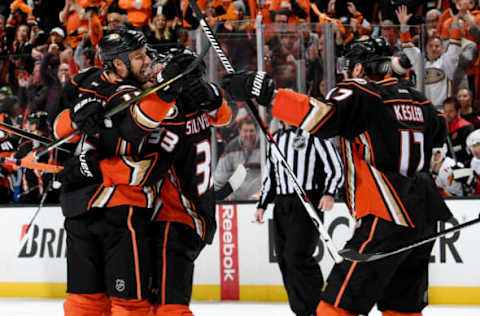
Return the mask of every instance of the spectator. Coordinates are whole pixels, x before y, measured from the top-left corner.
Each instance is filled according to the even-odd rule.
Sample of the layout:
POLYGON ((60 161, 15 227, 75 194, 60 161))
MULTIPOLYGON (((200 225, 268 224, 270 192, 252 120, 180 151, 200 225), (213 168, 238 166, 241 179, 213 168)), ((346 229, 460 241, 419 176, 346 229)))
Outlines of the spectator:
POLYGON ((451 0, 450 4, 450 8, 445 9, 442 13, 438 20, 437 25, 436 34, 442 38, 443 39, 448 40, 450 30, 445 26, 444 22, 446 21, 458 13, 457 4, 456 5, 457 0, 451 0))
POLYGON ((20 25, 16 31, 15 39, 10 50, 11 53, 10 58, 9 73, 10 71, 10 81, 13 85, 14 89, 18 86, 18 82, 21 77, 26 78, 33 68, 34 61, 31 55, 32 51, 32 47, 29 41, 29 27, 26 25, 20 25))
POLYGON ((437 32, 437 27, 439 19, 441 15, 441 12, 437 9, 430 9, 426 14, 426 28, 428 36, 429 37, 430 37, 434 35, 438 35, 437 32))
POLYGON ((107 14, 107 24, 106 29, 109 30, 114 30, 120 28, 124 28, 125 26, 124 22, 124 18, 120 13, 116 12, 112 12, 107 14))
POLYGON ((145 32, 148 43, 155 47, 159 52, 164 51, 177 46, 177 33, 179 26, 175 23, 168 23, 165 15, 159 14, 154 17, 152 21, 148 21, 149 29, 145 32))
POLYGON ((59 27, 55 27, 50 31, 50 35, 47 41, 47 44, 53 44, 51 43, 57 44, 60 50, 63 51, 65 48, 64 42, 65 38, 65 32, 59 27))
MULTIPOLYGON (((310 0, 272 0, 270 7, 270 14, 276 15, 277 12, 281 12, 286 15, 288 19, 288 23, 297 23, 300 19, 310 21, 310 0)), ((271 19, 274 20, 274 18, 271 19)))
POLYGON ((480 111, 477 110, 473 111, 473 97, 471 91, 468 89, 460 89, 457 93, 456 97, 460 105, 460 113, 461 117, 471 123, 474 127, 474 129, 478 129, 480 126, 480 111))
POLYGON ((152 18, 152 0, 119 0, 118 3, 119 7, 127 11, 127 18, 128 22, 132 24, 137 30, 143 30, 148 25, 148 21, 152 18))
POLYGON ((443 109, 447 120, 449 136, 451 140, 451 148, 449 148, 449 153, 456 161, 461 163, 465 165, 469 162, 470 156, 466 149, 466 139, 469 133, 471 133, 474 129, 473 125, 469 122, 464 119, 460 116, 460 105, 456 98, 452 97, 448 97, 443 103, 443 109))
POLYGON ((238 124, 239 135, 229 142, 215 169, 214 176, 215 191, 224 187, 229 179, 240 164, 243 164, 247 171, 247 177, 241 186, 225 199, 232 200, 249 200, 258 198, 261 182, 260 157, 260 149, 256 126, 255 122, 250 119, 244 119, 238 124))
POLYGON ((22 24, 26 24, 31 25, 36 23, 35 18, 33 15, 33 9, 22 0, 14 0, 10 5, 10 15, 7 21, 7 27, 15 28, 22 24))
POLYGON ((35 24, 31 26, 30 35, 30 39, 29 41, 33 49, 44 44, 47 42, 47 37, 48 37, 45 33, 43 29, 42 30, 38 24, 35 24))
MULTIPOLYGON (((246 33, 250 27, 251 23, 247 18, 245 14, 246 12, 246 8, 244 2, 241 0, 237 0, 233 2, 234 13, 229 20, 225 21, 224 27, 227 31, 235 33, 246 33)), ((238 36, 232 36, 235 37, 240 37, 238 36)))
MULTIPOLYGON (((86 8, 84 8, 78 4, 75 0, 66 0, 65 6, 59 15, 59 19, 64 25, 67 35, 67 42, 72 48, 76 48, 83 37, 83 33, 88 33, 91 42, 93 46, 96 46, 102 36, 102 25, 95 8, 91 6, 86 8)), ((88 6, 88 3, 84 4, 88 6)))
POLYGON ((324 69, 323 64, 324 53, 323 46, 323 35, 321 35, 318 42, 318 48, 313 45, 309 47, 309 54, 310 60, 307 60, 307 87, 308 95, 322 100, 325 95, 322 95, 320 87, 322 81, 325 85, 323 78, 324 69))
MULTIPOLYGON (((20 197, 20 201, 23 203, 30 203, 37 204, 48 191, 50 187, 52 179, 52 173, 42 173, 37 170, 29 169, 25 169, 22 176, 22 181, 20 197)), ((49 126, 47 122, 47 113, 42 111, 37 111, 28 115, 26 127, 29 132, 42 136, 49 137, 49 126)), ((38 142, 30 140, 24 140, 18 147, 17 158, 22 159, 32 152, 39 151, 41 148, 38 142)), ((53 151, 40 157, 39 161, 46 163, 53 163, 53 151)))
POLYGON ((170 0, 156 0, 154 4, 153 3, 154 13, 156 15, 161 14, 167 17, 167 21, 174 21, 179 19, 181 10, 180 7, 180 1, 170 0))
MULTIPOLYGON (((283 12, 276 12, 273 21, 274 21, 275 33, 265 42, 268 47, 268 55, 270 56, 270 60, 268 60, 267 68, 274 65, 273 70, 277 70, 278 73, 283 72, 277 68, 286 68, 282 66, 289 65, 295 66, 296 62, 294 56, 294 44, 296 40, 295 33, 288 31, 288 16, 283 12)), ((291 75, 295 75, 294 71, 291 75)))
MULTIPOLYGON (((461 49, 461 42, 463 25, 457 14, 452 25, 452 30, 450 42, 447 51, 444 53, 443 43, 440 37, 434 36, 428 39, 427 44, 427 54, 425 64, 425 94, 435 107, 440 108, 444 100, 452 94, 449 91, 449 84, 453 77, 455 71, 459 60, 459 56, 461 49)), ((405 6, 401 6, 396 12, 401 25, 401 37, 403 50, 410 60, 412 64, 417 77, 424 76, 420 69, 420 58, 422 58, 421 52, 419 48, 414 46, 411 40, 410 34, 408 31, 408 22, 412 15, 407 13, 405 6)))
POLYGON ((28 78, 29 79, 21 78, 19 81, 19 86, 18 95, 20 100, 20 104, 24 113, 26 112, 29 113, 37 111, 44 111, 48 97, 48 88, 43 80, 40 70, 41 68, 41 62, 37 61, 34 66, 32 73, 28 78))
POLYGON ((5 31, 5 17, 2 15, 0 15, 0 71, 0 86, 2 86, 7 83, 8 60, 9 47, 7 38, 7 34, 5 31))
MULTIPOLYGON (((294 47, 295 51, 297 51, 300 56, 304 56, 307 62, 307 64, 313 59, 310 55, 311 52, 310 47, 313 47, 318 50, 319 44, 319 37, 316 33, 312 33, 311 26, 309 23, 300 22, 296 24, 299 39, 295 42, 294 47)), ((316 55, 318 56, 318 52, 316 55)))
POLYGON ((387 41, 392 49, 393 53, 395 53, 401 50, 402 46, 400 39, 399 31, 398 26, 395 26, 393 21, 391 20, 383 20, 380 25, 380 35, 384 37, 387 41))
POLYGON ((359 35, 369 35, 372 33, 373 29, 369 22, 364 18, 362 13, 358 10, 353 2, 347 2, 347 7, 349 14, 350 12, 351 18, 347 21, 349 21, 349 28, 351 32, 350 38, 347 37, 348 31, 346 29, 345 40, 345 44, 351 40, 359 35))

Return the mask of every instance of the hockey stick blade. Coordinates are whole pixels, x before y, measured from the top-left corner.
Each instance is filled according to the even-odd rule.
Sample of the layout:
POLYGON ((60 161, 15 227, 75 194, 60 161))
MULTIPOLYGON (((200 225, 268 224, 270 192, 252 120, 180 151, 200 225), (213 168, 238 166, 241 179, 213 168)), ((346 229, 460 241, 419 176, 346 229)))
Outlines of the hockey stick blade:
MULTIPOLYGON (((265 137, 267 142, 273 145, 275 154, 283 165, 289 178, 294 184, 294 188, 302 203, 318 230, 322 239, 335 262, 339 263, 343 260, 333 242, 327 231, 324 227, 315 209, 297 180, 293 171, 286 161, 285 157, 280 151, 273 137, 268 129, 266 124, 260 115, 257 109, 251 100, 247 100, 246 102, 249 109, 254 118, 257 122, 265 137)), ((205 35, 211 44, 224 68, 229 73, 236 72, 228 58, 223 51, 214 33, 202 13, 195 0, 188 0, 189 4, 196 16, 205 35)))
MULTIPOLYGON (((45 145, 50 143, 55 141, 49 138, 29 132, 25 131, 21 129, 6 123, 2 122, 0 122, 0 129, 6 132, 25 138, 35 141, 37 141, 40 143, 45 145)), ((68 153, 71 151, 69 150, 59 146, 57 149, 68 153)))
POLYGON ((56 165, 52 164, 38 162, 29 160, 21 159, 17 159, 5 157, 0 157, 0 164, 5 164, 13 166, 25 168, 30 169, 38 170, 50 173, 58 173, 63 170, 63 166, 56 165))
POLYGON ((392 250, 387 252, 369 253, 359 253, 357 250, 353 249, 346 248, 339 251, 339 254, 346 260, 354 262, 369 262, 382 259, 402 252, 407 251, 435 240, 448 234, 453 233, 475 224, 480 223, 480 218, 475 219, 464 223, 431 235, 425 237, 403 246, 397 249, 392 250))

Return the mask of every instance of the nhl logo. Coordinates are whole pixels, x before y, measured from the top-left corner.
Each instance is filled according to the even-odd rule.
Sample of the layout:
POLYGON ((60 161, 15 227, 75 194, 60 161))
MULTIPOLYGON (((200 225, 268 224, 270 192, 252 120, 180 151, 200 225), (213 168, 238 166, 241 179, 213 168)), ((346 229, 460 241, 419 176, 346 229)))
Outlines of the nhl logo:
POLYGON ((118 292, 122 292, 124 291, 126 286, 125 285, 125 280, 121 279, 117 279, 116 282, 115 288, 118 292))
POLYGON ((293 141, 293 146, 294 150, 298 151, 305 147, 306 143, 305 142, 305 137, 303 136, 296 136, 293 141))

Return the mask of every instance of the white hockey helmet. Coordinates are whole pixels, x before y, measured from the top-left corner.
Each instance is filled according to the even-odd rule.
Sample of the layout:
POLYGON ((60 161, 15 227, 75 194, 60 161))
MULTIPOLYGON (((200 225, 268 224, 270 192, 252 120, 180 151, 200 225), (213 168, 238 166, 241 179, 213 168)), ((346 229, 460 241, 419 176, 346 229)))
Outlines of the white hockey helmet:
POLYGON ((480 130, 475 130, 469 134, 466 140, 467 150, 468 153, 472 154, 472 147, 478 144, 480 144, 480 130))
POLYGON ((444 160, 448 151, 446 142, 440 147, 436 147, 432 148, 431 165, 431 166, 444 160), (437 158, 436 159, 438 153, 440 153, 439 157, 437 158))

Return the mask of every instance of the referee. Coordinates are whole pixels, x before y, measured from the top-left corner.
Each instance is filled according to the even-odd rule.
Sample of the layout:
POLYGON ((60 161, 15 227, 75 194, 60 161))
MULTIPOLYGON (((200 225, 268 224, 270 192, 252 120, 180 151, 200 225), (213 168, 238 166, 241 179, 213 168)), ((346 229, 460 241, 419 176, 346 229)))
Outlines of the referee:
MULTIPOLYGON (((324 281, 318 264, 312 256, 319 239, 319 234, 307 212, 295 192, 293 184, 289 179, 286 170, 272 153, 272 145, 267 150, 266 172, 263 177, 261 195, 255 215, 255 222, 263 223, 264 212, 269 202, 274 201, 273 215, 275 250, 283 280, 288 296, 291 309, 298 316, 305 316, 316 315, 315 311, 319 301, 319 294, 322 290, 324 281)), ((343 174, 342 165, 339 156, 334 147, 328 140, 322 140, 305 131, 293 127, 283 122, 284 127, 274 134, 274 138, 292 170, 313 204, 318 205, 318 209, 327 211, 333 209, 335 193, 343 183, 343 174)), ((319 215, 323 220, 323 213, 319 215)))

